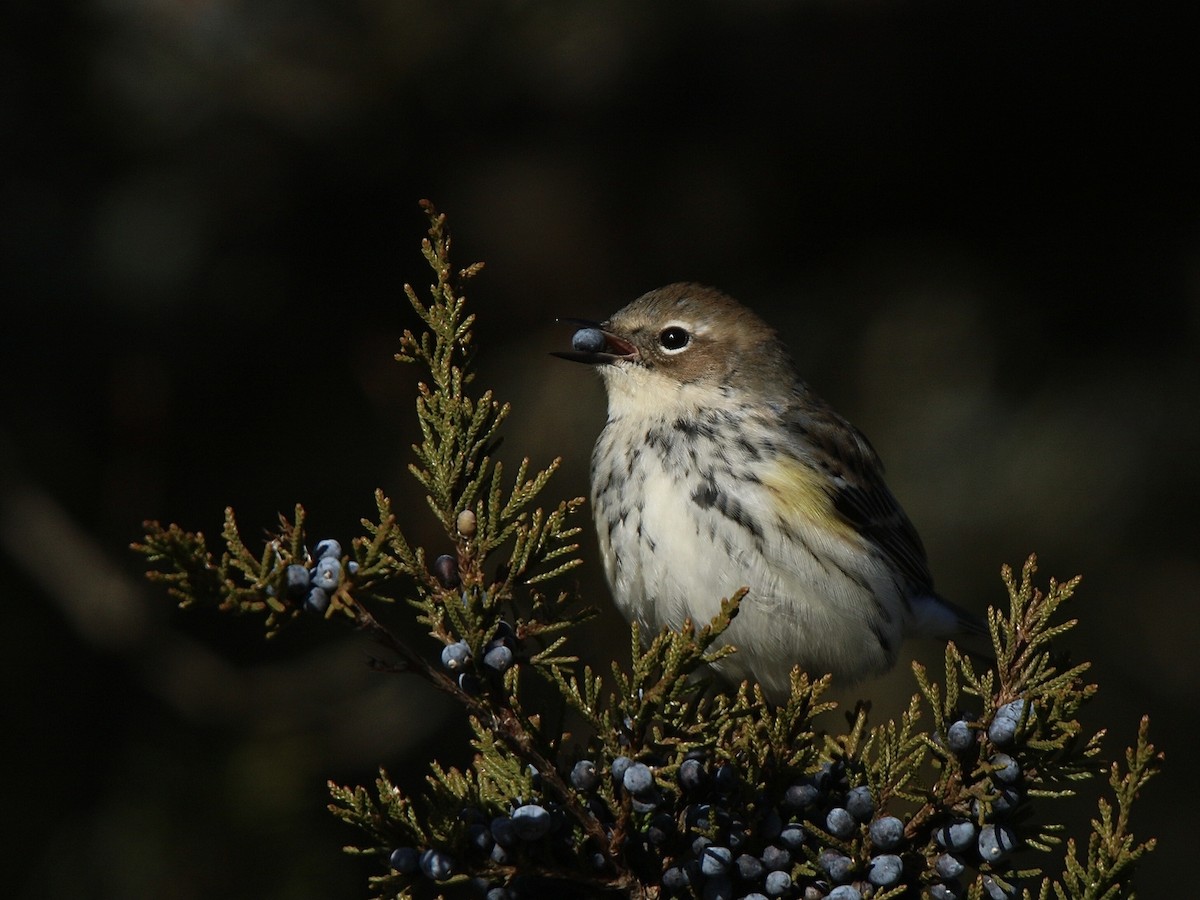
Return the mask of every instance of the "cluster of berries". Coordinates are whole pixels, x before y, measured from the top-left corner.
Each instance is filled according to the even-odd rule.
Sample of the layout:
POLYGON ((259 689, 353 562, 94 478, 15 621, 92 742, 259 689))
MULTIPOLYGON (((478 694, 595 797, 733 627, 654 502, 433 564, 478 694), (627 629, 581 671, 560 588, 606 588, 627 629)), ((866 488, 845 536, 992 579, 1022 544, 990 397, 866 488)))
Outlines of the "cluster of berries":
MULTIPOLYGON (((331 594, 336 590, 342 576, 342 548, 340 543, 333 539, 325 539, 318 542, 314 549, 312 568, 298 563, 287 566, 284 575, 284 591, 287 599, 300 604, 305 611, 316 614, 324 614, 328 608, 331 594)), ((349 561, 345 569, 352 576, 358 571, 358 562, 349 561)))

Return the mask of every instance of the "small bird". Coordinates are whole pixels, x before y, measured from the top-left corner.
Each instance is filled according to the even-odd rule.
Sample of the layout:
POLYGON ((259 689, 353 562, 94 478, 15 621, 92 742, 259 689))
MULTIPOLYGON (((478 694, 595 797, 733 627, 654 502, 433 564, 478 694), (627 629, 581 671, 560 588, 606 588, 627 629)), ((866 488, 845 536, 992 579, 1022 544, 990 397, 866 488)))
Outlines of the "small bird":
POLYGON ((847 684, 892 668, 905 636, 983 635, 982 623, 935 592, 920 537, 884 481, 881 461, 865 437, 818 396, 796 374, 783 342, 755 313, 714 288, 683 282, 646 293, 602 323, 589 323, 574 334, 572 350, 554 355, 596 366, 605 383, 609 415, 591 456, 591 499, 605 573, 618 608, 648 634, 712 620, 722 599, 744 586, 749 590, 723 639, 737 648, 715 666, 728 680, 756 679, 776 701, 790 694, 790 670, 797 665, 814 676, 830 673, 847 684))

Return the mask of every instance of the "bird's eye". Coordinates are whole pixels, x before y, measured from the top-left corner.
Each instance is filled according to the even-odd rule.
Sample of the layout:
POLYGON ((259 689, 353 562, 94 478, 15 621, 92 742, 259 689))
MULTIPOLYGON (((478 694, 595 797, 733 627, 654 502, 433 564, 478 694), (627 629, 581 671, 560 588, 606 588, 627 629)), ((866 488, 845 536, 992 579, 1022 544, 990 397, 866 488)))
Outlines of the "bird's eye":
POLYGON ((669 352, 679 352, 690 344, 691 335, 685 328, 678 326, 669 326, 660 332, 658 340, 661 347, 669 352))

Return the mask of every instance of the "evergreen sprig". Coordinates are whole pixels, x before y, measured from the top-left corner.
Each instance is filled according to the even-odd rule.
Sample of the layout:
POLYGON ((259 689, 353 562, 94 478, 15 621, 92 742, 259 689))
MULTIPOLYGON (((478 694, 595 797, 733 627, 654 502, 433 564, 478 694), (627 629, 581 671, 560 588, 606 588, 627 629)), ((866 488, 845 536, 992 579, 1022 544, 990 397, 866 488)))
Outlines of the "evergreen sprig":
POLYGON ((231 509, 226 511, 220 556, 215 558, 202 534, 149 522, 137 549, 180 605, 210 604, 230 612, 262 616, 269 637, 305 613, 347 619, 383 647, 373 664, 380 672, 416 674, 457 699, 471 728, 472 763, 462 770, 431 762, 424 791, 407 795, 382 771, 372 787, 330 785, 332 813, 360 833, 356 852, 379 860, 370 887, 377 898, 487 895, 488 900, 527 897, 719 897, 888 898, 1103 898, 1132 896, 1131 875, 1155 841, 1135 839, 1129 827, 1132 802, 1162 764, 1143 719, 1136 744, 1108 774, 1113 798, 1100 800, 1084 853, 1056 819, 1053 802, 1097 774, 1103 732, 1085 737, 1078 715, 1098 690, 1060 649, 1076 620, 1060 617, 1079 579, 1037 588, 1033 556, 1018 576, 1002 570, 1008 601, 987 613, 995 660, 985 665, 948 645, 941 679, 914 664, 915 691, 900 717, 873 725, 866 703, 849 712, 844 728, 830 726, 829 679, 793 670, 789 698, 772 705, 755 683, 724 687, 710 683, 711 665, 735 649, 718 641, 740 608, 741 593, 723 601, 715 620, 649 635, 631 628, 632 662, 603 673, 579 664, 572 644, 593 612, 569 591, 545 588, 577 564, 579 497, 545 509, 534 505, 560 462, 537 469, 525 458, 511 478, 493 457, 509 407, 488 391, 472 394, 473 318, 462 289, 482 265, 453 268, 444 217, 426 203, 430 229, 421 250, 435 277, 425 297, 406 284, 405 294, 424 327, 403 333, 397 359, 423 368, 415 405, 419 433, 410 468, 452 550, 430 561, 382 492, 346 555, 336 542, 320 541, 311 550, 302 506, 255 552, 244 542, 231 509), (388 623, 408 609, 432 639, 410 643, 388 623), (1049 855, 1062 852, 1062 875, 1046 876, 1049 855))

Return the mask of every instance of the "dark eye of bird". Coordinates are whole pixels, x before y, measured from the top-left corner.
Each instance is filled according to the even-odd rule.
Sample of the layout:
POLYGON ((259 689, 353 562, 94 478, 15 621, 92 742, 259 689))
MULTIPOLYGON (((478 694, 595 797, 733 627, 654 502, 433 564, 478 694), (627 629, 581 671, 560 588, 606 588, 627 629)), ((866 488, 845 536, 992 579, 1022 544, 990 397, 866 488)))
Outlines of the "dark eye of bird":
POLYGON ((663 330, 659 336, 659 342, 662 347, 667 350, 680 350, 687 346, 690 341, 691 335, 686 329, 676 326, 672 326, 663 330))

